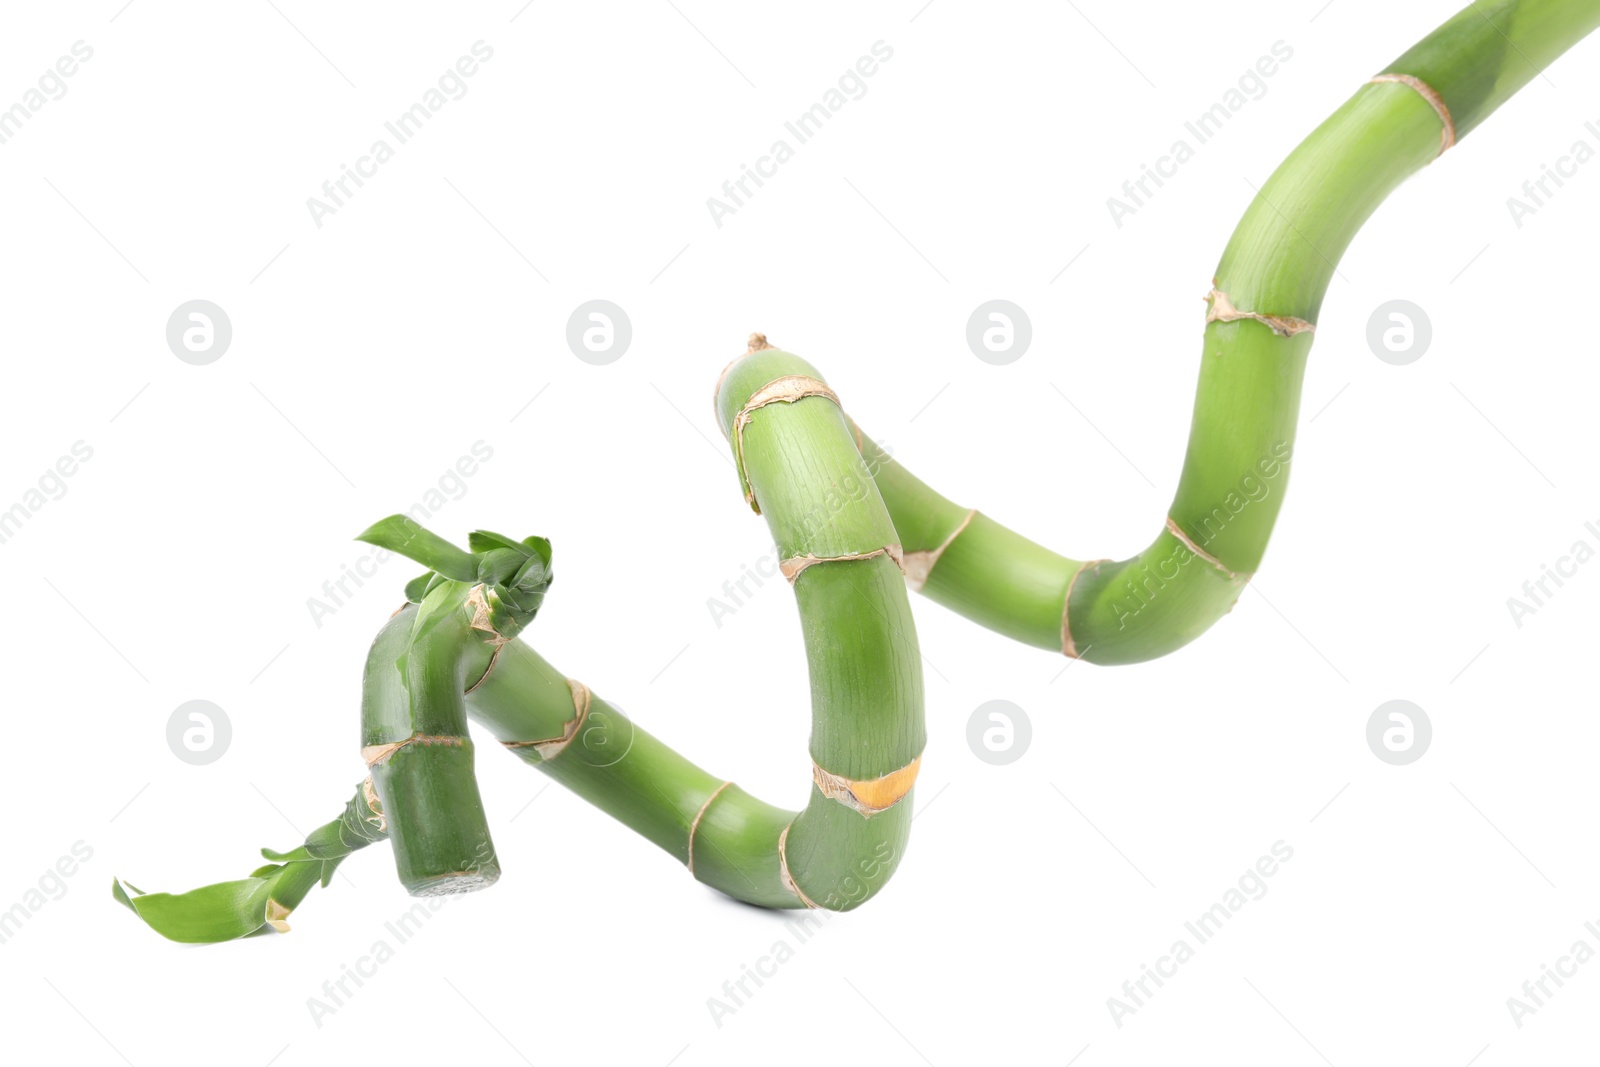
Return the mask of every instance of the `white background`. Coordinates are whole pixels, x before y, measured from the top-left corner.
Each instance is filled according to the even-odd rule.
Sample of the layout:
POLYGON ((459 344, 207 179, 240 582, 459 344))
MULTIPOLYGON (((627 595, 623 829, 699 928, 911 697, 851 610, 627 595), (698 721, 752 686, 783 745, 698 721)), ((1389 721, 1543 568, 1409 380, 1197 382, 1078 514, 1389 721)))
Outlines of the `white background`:
POLYGON ((1 151, 5 380, 0 509, 16 503, 80 439, 94 456, 4 545, 8 767, 0 910, 20 902, 79 840, 94 853, 0 949, 7 1051, 89 1064, 438 1062, 692 1064, 857 1060, 900 1064, 1241 1062, 1284 1064, 1570 1062, 1592 1042, 1600 963, 1587 965, 1518 1029, 1505 1003, 1600 921, 1595 844, 1594 563, 1517 628, 1505 603, 1600 520, 1593 473, 1595 162, 1517 228, 1505 201, 1600 121, 1600 41, 1583 45, 1385 204, 1348 251, 1321 314, 1288 500, 1260 577, 1225 621, 1181 653, 1138 667, 1096 668, 1014 645, 919 599, 929 730, 911 849, 882 897, 798 944, 785 919, 722 900, 627 830, 485 745, 479 773, 505 875, 490 892, 453 900, 320 1027, 306 1005, 409 909, 384 845, 356 855, 292 917, 293 934, 198 949, 165 943, 110 899, 113 873, 156 891, 239 877, 337 812, 361 776, 356 729, 362 657, 416 567, 392 563, 318 627, 306 603, 366 551, 350 538, 376 518, 411 506, 480 439, 494 454, 429 525, 459 542, 475 526, 554 539, 558 580, 527 639, 689 757, 774 802, 798 807, 808 789, 806 672, 791 594, 774 582, 718 628, 706 603, 769 545, 741 498, 708 403, 715 376, 755 329, 819 365, 864 427, 943 492, 1075 557, 1127 556, 1159 530, 1184 452, 1208 278, 1233 224, 1276 163, 1351 92, 1450 13, 1449 5, 1351 0, 1207 4, 727 3, 344 5, 111 1, 9 10, 0 43, 0 105, 10 106, 79 39, 95 54, 1 151), (1142 210, 1115 227, 1105 203, 1281 39, 1294 57, 1142 210), (305 205, 481 39, 495 54, 426 128, 319 229, 305 205), (1280 839, 1295 852, 1254 900, 1119 1029, 1106 1005, 1280 839), (705 205, 881 39, 894 58, 720 229, 705 205), (209 767, 180 763, 164 739, 169 714, 189 699, 214 700, 232 719, 232 748, 209 767), (994 297, 1028 310, 1034 344, 1009 367, 980 363, 965 344, 967 315, 994 297), (991 768, 966 748, 967 716, 998 697, 1026 708, 1035 736, 1020 762, 991 768), (1418 763, 1386 766, 1365 745, 1368 715, 1394 697, 1426 708, 1435 740, 1418 763), (611 366, 580 363, 564 342, 568 314, 595 297, 626 308, 634 342, 611 366), (1364 341, 1372 309, 1400 297, 1427 309, 1434 343, 1414 365, 1380 363, 1364 341), (167 316, 196 297, 222 305, 235 334, 223 359, 190 367, 166 348, 167 316), (706 1003, 782 938, 795 956, 719 1027, 706 1003))

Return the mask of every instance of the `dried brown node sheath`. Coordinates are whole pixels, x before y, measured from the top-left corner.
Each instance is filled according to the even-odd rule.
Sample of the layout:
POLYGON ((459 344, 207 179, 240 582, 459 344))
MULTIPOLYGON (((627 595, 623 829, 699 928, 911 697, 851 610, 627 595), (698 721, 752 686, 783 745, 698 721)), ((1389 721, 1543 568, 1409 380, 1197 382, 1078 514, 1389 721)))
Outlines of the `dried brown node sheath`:
POLYGON ((592 700, 592 694, 586 685, 574 679, 566 679, 572 695, 575 716, 565 723, 562 734, 556 737, 529 741, 503 741, 501 745, 509 749, 534 748, 542 760, 551 760, 560 754, 580 732, 587 718, 592 700))
POLYGON ((736 462, 741 480, 745 487, 745 498, 752 508, 759 515, 760 508, 746 470, 742 434, 755 412, 773 403, 794 403, 807 397, 818 396, 839 404, 839 398, 826 383, 806 375, 787 375, 774 380, 762 386, 748 399, 733 421, 732 432, 736 462))
POLYGON ((1080 576, 1090 567, 1109 561, 1103 559, 1083 562, 1069 580, 1063 604, 1061 629, 1063 655, 1076 659, 1081 655, 1072 633, 1069 618, 1072 592, 1080 576))
POLYGON ((786 852, 787 837, 793 824, 792 821, 780 832, 777 849, 780 867, 780 880, 784 887, 788 890, 809 909, 815 909, 820 907, 800 889, 793 877, 789 865, 786 852))
POLYGON ((906 573, 906 559, 898 544, 888 544, 879 549, 873 549, 868 552, 849 552, 844 555, 793 555, 785 560, 779 561, 778 568, 790 582, 793 586, 803 570, 818 563, 844 563, 851 560, 874 560, 881 555, 891 558, 902 574, 906 573))
POLYGON ((714 800, 733 783, 729 780, 721 783, 705 800, 695 814, 689 828, 687 846, 687 859, 686 864, 688 872, 692 877, 694 871, 694 847, 697 830, 703 818, 714 800))
POLYGON ((1378 83, 1395 83, 1405 85, 1418 93, 1435 111, 1442 123, 1441 138, 1439 153, 1441 155, 1455 144, 1456 134, 1454 122, 1448 107, 1440 94, 1425 82, 1411 75, 1391 72, 1378 75, 1369 80, 1369 84, 1378 83))
POLYGON ((1253 320, 1266 326, 1281 336, 1290 337, 1303 332, 1315 332, 1315 325, 1299 317, 1273 315, 1237 309, 1226 292, 1214 287, 1205 298, 1209 306, 1206 318, 1207 323, 1215 321, 1230 322, 1244 320, 1253 320))
POLYGON ((1237 580, 1249 576, 1230 569, 1215 556, 1207 552, 1194 541, 1179 525, 1170 515, 1166 521, 1166 528, 1192 553, 1231 579, 1237 580))
POLYGON ((813 762, 813 781, 821 793, 866 817, 870 817, 889 809, 901 801, 912 789, 920 769, 920 754, 904 767, 877 778, 868 780, 853 780, 831 773, 813 762))
POLYGON ((371 767, 384 762, 396 752, 409 745, 462 747, 467 739, 457 736, 449 736, 414 734, 404 740, 362 747, 362 757, 367 766, 371 767))
POLYGON ((902 568, 905 574, 909 588, 914 591, 920 591, 930 576, 934 567, 944 552, 958 536, 966 530, 977 513, 976 508, 968 511, 958 526, 937 546, 930 550, 921 550, 905 553, 902 568))

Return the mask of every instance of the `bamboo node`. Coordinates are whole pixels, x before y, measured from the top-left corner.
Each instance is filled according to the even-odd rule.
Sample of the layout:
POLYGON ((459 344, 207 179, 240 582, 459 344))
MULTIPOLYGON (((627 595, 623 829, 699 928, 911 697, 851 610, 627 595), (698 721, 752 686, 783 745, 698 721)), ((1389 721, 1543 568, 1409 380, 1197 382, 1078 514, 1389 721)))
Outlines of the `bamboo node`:
POLYGON ((813 761, 813 781, 823 795, 842 804, 867 818, 889 809, 901 801, 912 789, 920 769, 921 754, 904 767, 874 779, 866 780, 852 780, 829 772, 813 761))
POLYGON ((500 642, 495 644, 491 658, 482 675, 470 686, 464 691, 464 695, 470 694, 482 686, 489 677, 497 664, 506 642, 500 642))
POLYGON ((892 560, 904 574, 905 564, 902 549, 897 543, 864 552, 825 557, 806 555, 793 557, 780 561, 780 571, 791 585, 795 584, 800 573, 815 564, 824 563, 867 560, 886 555, 892 560))
POLYGON ((1412 75, 1391 72, 1378 75, 1369 80, 1369 84, 1382 83, 1395 83, 1405 85, 1418 93, 1435 111, 1442 123, 1439 156, 1455 144, 1456 138, 1455 125, 1447 104, 1439 93, 1424 81, 1412 75))
POLYGON ((1249 576, 1230 569, 1215 556, 1209 553, 1195 542, 1172 517, 1168 516, 1165 528, 1174 535, 1188 550, 1232 580, 1236 581, 1249 576))
POLYGON ((533 748, 543 761, 552 760, 566 748, 581 730, 587 718, 592 700, 592 694, 586 685, 574 679, 566 679, 572 694, 574 709, 574 717, 565 723, 562 734, 558 737, 529 741, 502 741, 503 747, 510 749, 533 748))
POLYGON ((970 509, 960 523, 938 546, 930 550, 918 550, 904 554, 904 570, 909 588, 913 591, 920 591, 926 583, 934 567, 944 552, 957 537, 966 530, 977 513, 977 509, 970 509))
POLYGON ((1303 332, 1315 332, 1315 325, 1304 319, 1291 316, 1268 315, 1257 312, 1239 310, 1225 291, 1213 287, 1205 298, 1209 305, 1206 320, 1208 324, 1215 321, 1230 322, 1242 320, 1252 320, 1263 324, 1280 336, 1290 337, 1303 332))
POLYGON ((689 828, 687 846, 687 857, 686 864, 688 873, 693 877, 694 871, 694 846, 696 833, 703 818, 714 800, 726 789, 732 784, 731 779, 722 782, 706 799, 697 811, 689 828))
POLYGON ((1061 625, 1063 654, 1070 658, 1077 659, 1082 654, 1076 644, 1071 628, 1069 618, 1072 593, 1080 577, 1087 568, 1111 561, 1103 559, 1091 561, 1084 561, 1074 572, 1068 583, 1062 609, 1062 621, 1061 625))
POLYGON ((807 397, 818 396, 831 400, 835 405, 839 405, 839 398, 826 383, 806 375, 786 375, 765 384, 754 392, 733 420, 732 433, 736 463, 741 482, 745 490, 745 499, 756 513, 761 512, 746 470, 742 438, 743 429, 750 421, 755 411, 774 403, 794 403, 807 397))
POLYGON ((400 741, 366 746, 361 749, 363 760, 369 768, 387 761, 396 752, 409 745, 415 744, 426 746, 463 747, 466 739, 458 736, 428 735, 417 733, 400 741))
POLYGON ((809 898, 799 887, 792 875, 787 858, 786 849, 787 838, 793 823, 792 821, 784 827, 779 836, 777 849, 780 867, 780 880, 784 887, 794 895, 807 909, 816 909, 820 906, 809 898))

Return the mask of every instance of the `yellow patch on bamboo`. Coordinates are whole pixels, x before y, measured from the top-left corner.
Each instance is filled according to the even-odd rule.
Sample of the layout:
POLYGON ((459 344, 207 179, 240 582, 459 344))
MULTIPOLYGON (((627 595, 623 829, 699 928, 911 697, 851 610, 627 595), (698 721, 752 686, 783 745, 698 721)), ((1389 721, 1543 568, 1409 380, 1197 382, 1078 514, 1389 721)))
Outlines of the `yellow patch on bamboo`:
POLYGON ((1303 319, 1291 316, 1272 315, 1238 309, 1224 291, 1213 287, 1205 298, 1209 306, 1206 318, 1207 323, 1215 321, 1230 322, 1244 320, 1252 320, 1262 324, 1281 336, 1290 337, 1303 332, 1315 332, 1315 325, 1303 319))
POLYGON ((786 375, 767 383, 755 391, 738 413, 732 423, 732 433, 736 463, 741 480, 745 487, 745 498, 755 512, 761 514, 746 470, 742 434, 756 411, 773 403, 792 404, 808 397, 823 397, 838 405, 840 399, 826 383, 806 375, 786 375))
POLYGON ((816 909, 820 907, 800 889, 792 875, 787 858, 786 851, 787 836, 792 825, 792 821, 781 831, 778 841, 777 849, 780 867, 780 883, 809 909, 816 909))
POLYGON ((1395 83, 1405 85, 1418 93, 1435 111, 1442 123, 1439 156, 1455 144, 1456 138, 1455 125, 1448 107, 1441 95, 1423 80, 1411 75, 1391 72, 1382 74, 1369 79, 1369 84, 1380 83, 1395 83))
POLYGON ((1197 557, 1209 564, 1232 580, 1237 580, 1249 576, 1230 569, 1217 558, 1200 547, 1179 525, 1170 515, 1166 521, 1166 529, 1170 532, 1190 551, 1197 557))
POLYGON ((574 679, 566 679, 572 694, 574 709, 574 717, 565 723, 562 734, 557 737, 530 741, 506 741, 501 744, 508 749, 534 748, 544 762, 550 760, 561 754, 581 730, 589 713, 592 697, 590 690, 582 683, 574 679))
POLYGON ((923 588, 939 558, 955 539, 966 530, 977 513, 977 509, 971 509, 957 526, 936 548, 929 550, 921 550, 905 553, 903 568, 909 588, 913 591, 919 591, 923 588))
POLYGON ((791 584, 795 583, 800 573, 813 565, 822 563, 865 560, 887 555, 904 573, 905 567, 901 547, 896 544, 863 552, 827 557, 808 555, 788 558, 780 562, 780 571, 791 584))
POLYGON ((1072 592, 1079 578, 1088 567, 1110 561, 1102 559, 1082 562, 1069 580, 1063 605, 1061 629, 1063 654, 1074 659, 1079 658, 1081 654, 1076 644, 1071 628, 1069 618, 1072 592))
POLYGON ((891 808, 906 796, 914 786, 920 767, 921 755, 903 767, 879 778, 868 780, 852 780, 831 773, 813 762, 813 780, 822 794, 845 805, 865 817, 870 817, 891 808))
POLYGON ((463 747, 466 739, 458 736, 428 735, 417 733, 401 741, 365 746, 361 751, 364 762, 370 767, 383 763, 402 748, 414 744, 426 746, 435 745, 450 747, 463 747))
POLYGON ((290 927, 286 920, 291 910, 269 897, 265 906, 264 917, 265 923, 280 933, 286 933, 290 931, 290 927))
POLYGON ((688 873, 692 876, 694 872, 694 847, 697 830, 704 816, 714 800, 733 783, 729 780, 721 783, 705 800, 696 813, 689 828, 687 846, 687 859, 686 864, 688 873))

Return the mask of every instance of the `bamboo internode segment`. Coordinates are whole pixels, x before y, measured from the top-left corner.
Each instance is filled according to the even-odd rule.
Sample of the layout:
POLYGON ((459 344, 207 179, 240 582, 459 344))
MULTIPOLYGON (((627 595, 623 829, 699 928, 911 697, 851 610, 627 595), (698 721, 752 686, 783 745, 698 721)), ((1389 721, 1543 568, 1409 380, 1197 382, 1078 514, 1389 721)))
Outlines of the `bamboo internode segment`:
POLYGON ((808 909, 817 909, 819 905, 801 890, 794 878, 790 868, 787 853, 787 843, 790 830, 793 825, 792 821, 782 829, 778 838, 777 849, 780 873, 780 880, 783 886, 808 909))
POLYGON ((460 736, 414 734, 400 741, 366 746, 362 748, 362 757, 368 768, 384 763, 396 752, 408 745, 462 747, 467 739, 460 736))
POLYGON ((1449 109, 1442 96, 1424 81, 1411 75, 1391 72, 1378 75, 1369 80, 1369 84, 1386 83, 1395 83, 1404 85, 1416 91, 1434 110, 1440 118, 1442 125, 1439 153, 1441 155, 1455 144, 1456 138, 1455 124, 1449 109))
POLYGON ((715 790, 710 793, 696 812, 688 830, 686 867, 689 874, 693 876, 695 871, 694 858, 695 839, 702 820, 713 802, 732 784, 732 780, 724 780, 715 790))
POLYGON ((873 780, 853 780, 830 773, 813 761, 813 781, 823 795, 840 803, 866 817, 873 816, 889 809, 906 797, 914 785, 920 769, 921 754, 904 767, 873 780))
POLYGON ((530 748, 537 752, 543 762, 552 760, 563 752, 582 729, 589 713, 593 696, 586 685, 574 679, 566 679, 572 695, 574 716, 565 723, 562 733, 558 736, 539 740, 521 741, 503 741, 502 745, 509 749, 530 748))
POLYGON ((780 561, 780 571, 791 584, 795 583, 801 573, 815 564, 824 563, 868 560, 881 556, 888 556, 904 574, 905 568, 903 553, 900 545, 892 544, 884 547, 863 552, 822 557, 813 555, 796 556, 780 561))
POLYGON ((832 389, 819 379, 807 375, 793 374, 778 378, 763 385, 750 396, 732 422, 732 436, 736 463, 741 481, 745 489, 745 499, 757 514, 762 513, 746 468, 743 439, 743 431, 757 410, 774 403, 792 404, 807 397, 816 396, 825 398, 838 405, 839 399, 832 389))
MULTIPOLYGON (((941 556, 956 538, 968 528, 977 513, 977 509, 971 509, 950 534, 933 549, 904 553, 902 567, 908 586, 912 591, 920 591, 926 583, 941 556)), ((861 430, 856 426, 857 448, 861 449, 861 430)))
POLYGON ((1231 579, 1245 579, 1249 576, 1231 570, 1217 558, 1209 553, 1193 540, 1172 517, 1168 516, 1165 527, 1193 554, 1231 579))
POLYGON ((1213 287, 1205 298, 1209 306, 1205 322, 1252 320, 1262 323, 1281 336, 1290 337, 1303 332, 1315 332, 1314 324, 1298 317, 1266 314, 1238 309, 1233 304, 1228 294, 1213 287))

